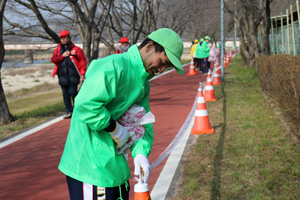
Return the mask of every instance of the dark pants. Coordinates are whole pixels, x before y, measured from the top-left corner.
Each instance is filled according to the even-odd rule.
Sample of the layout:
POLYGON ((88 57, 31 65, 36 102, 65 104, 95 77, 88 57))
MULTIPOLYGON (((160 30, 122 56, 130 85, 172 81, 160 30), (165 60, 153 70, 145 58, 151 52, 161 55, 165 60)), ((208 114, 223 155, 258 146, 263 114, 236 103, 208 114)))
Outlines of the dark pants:
POLYGON ((200 59, 198 58, 194 58, 194 60, 195 68, 199 68, 201 66, 200 59))
POLYGON ((108 188, 99 187, 81 182, 74 179, 70 177, 66 176, 69 191, 70 199, 71 200, 97 200, 99 196, 99 199, 112 200, 118 200, 121 196, 123 200, 128 200, 129 198, 129 193, 130 187, 128 181, 128 187, 126 188, 125 184, 116 187, 108 188), (121 190, 121 195, 120 192, 120 188, 121 190))
POLYGON ((200 59, 199 57, 198 62, 199 70, 203 72, 203 65, 202 67, 203 63, 203 59, 202 58, 200 59))
POLYGON ((61 85, 61 87, 63 94, 63 98, 65 106, 65 108, 67 113, 69 112, 73 112, 73 107, 71 101, 71 97, 73 101, 73 105, 74 104, 74 100, 78 92, 77 91, 77 85, 61 85))
POLYGON ((208 71, 210 68, 210 62, 208 61, 208 57, 203 59, 203 65, 202 63, 203 69, 203 74, 208 73, 208 71))

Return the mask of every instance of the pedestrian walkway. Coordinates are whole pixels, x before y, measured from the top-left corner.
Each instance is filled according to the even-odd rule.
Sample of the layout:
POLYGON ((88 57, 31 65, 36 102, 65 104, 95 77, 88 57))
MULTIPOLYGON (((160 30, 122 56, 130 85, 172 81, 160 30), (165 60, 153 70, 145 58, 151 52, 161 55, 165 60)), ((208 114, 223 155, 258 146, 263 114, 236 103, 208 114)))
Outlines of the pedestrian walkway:
MULTIPOLYGON (((64 200, 69 198, 65 177, 57 168, 64 146, 68 131, 70 120, 62 120, 57 122, 0 149, 0 180, 1 178, 0 186, 1 190, 0 199, 11 200, 20 199, 24 200, 41 199, 49 199, 64 200)), ((187 76, 189 69, 189 65, 185 65, 185 75, 179 75, 174 71, 170 72, 151 81, 150 104, 151 112, 156 116, 156 121, 154 124, 154 141, 152 151, 149 157, 150 163, 153 163, 156 159, 172 141, 185 121, 192 108, 200 82, 205 81, 205 78, 197 71, 198 75, 192 76, 187 76)), ((166 162, 165 158, 152 172, 148 182, 150 191, 152 190, 166 162)), ((130 199, 133 199, 133 187, 134 183, 131 177, 130 182, 131 188, 130 195, 130 199)), ((132 172, 134 167, 133 160, 130 156, 128 161, 132 172)))

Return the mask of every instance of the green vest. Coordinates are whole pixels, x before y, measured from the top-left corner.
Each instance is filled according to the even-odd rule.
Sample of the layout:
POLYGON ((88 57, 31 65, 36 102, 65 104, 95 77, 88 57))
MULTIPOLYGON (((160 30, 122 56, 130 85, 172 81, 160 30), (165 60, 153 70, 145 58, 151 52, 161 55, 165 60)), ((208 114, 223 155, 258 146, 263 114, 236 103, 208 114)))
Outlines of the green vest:
MULTIPOLYGON (((102 130, 109 125, 109 121, 111 117, 116 120, 133 104, 137 104, 145 108, 146 112, 150 111, 149 102, 150 85, 149 80, 151 76, 146 72, 137 46, 133 45, 126 53, 112 55, 102 59, 92 61, 86 73, 86 78, 75 100, 75 104, 68 135, 63 154, 58 169, 66 175, 80 181, 101 187, 115 187, 121 185, 131 177, 129 166, 123 154, 116 154, 116 144, 108 132, 102 130)), ((136 143, 131 148, 133 158, 138 154, 144 154, 147 158, 150 153, 153 142, 153 124, 144 125, 146 131, 143 137, 136 143)))

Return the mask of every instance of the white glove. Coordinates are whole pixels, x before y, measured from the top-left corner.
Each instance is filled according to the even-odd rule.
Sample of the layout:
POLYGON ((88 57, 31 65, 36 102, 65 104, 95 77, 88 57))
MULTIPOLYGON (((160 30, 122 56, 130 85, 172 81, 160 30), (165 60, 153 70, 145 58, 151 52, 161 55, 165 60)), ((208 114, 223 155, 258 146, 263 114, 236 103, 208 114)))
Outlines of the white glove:
POLYGON ((141 182, 147 183, 149 177, 151 172, 150 169, 149 160, 142 154, 137 154, 137 155, 134 159, 135 168, 134 173, 135 175, 139 175, 141 174, 140 178, 141 180, 141 182), (140 170, 142 170, 142 174, 141 172, 140 174, 140 170))
POLYGON ((116 127, 114 131, 113 132, 109 132, 109 133, 113 139, 117 144, 117 148, 121 147, 123 145, 128 141, 129 135, 126 129, 121 125, 117 122, 116 123, 116 127))

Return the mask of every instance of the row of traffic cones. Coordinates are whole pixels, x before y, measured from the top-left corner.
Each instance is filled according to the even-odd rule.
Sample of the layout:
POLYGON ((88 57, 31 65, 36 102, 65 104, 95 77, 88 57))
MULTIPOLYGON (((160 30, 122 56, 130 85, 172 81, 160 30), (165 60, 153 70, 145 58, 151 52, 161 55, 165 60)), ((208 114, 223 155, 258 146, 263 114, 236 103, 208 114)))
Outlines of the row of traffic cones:
MULTIPOLYGON (((194 59, 193 57, 191 60, 190 69, 189 73, 186 75, 197 75, 195 68, 194 59)), ((227 68, 227 64, 230 63, 231 58, 232 60, 232 55, 230 50, 229 55, 227 53, 224 59, 224 67, 227 68)))
MULTIPOLYGON (((214 129, 211 127, 207 110, 206 106, 206 102, 211 101, 215 101, 218 99, 215 97, 213 85, 221 85, 222 83, 220 79, 220 74, 221 76, 220 69, 217 62, 215 65, 213 73, 213 77, 211 77, 211 71, 209 70, 206 82, 205 90, 203 95, 203 89, 202 91, 201 85, 198 90, 197 104, 195 116, 194 126, 192 130, 192 134, 209 134, 214 133, 214 129)), ((232 58, 231 51, 229 55, 227 54, 225 67, 227 67, 227 63, 229 63, 232 58)))
MULTIPOLYGON (((194 126, 192 130, 192 134, 209 134, 214 133, 214 128, 211 127, 207 110, 206 103, 206 102, 211 101, 216 101, 217 99, 215 96, 213 85, 215 85, 222 84, 220 78, 221 73, 217 63, 215 63, 214 71, 213 72, 213 76, 211 75, 211 71, 209 70, 206 82, 204 93, 204 95, 201 86, 201 84, 198 90, 197 105, 196 109, 194 126)), ((134 187, 134 200, 149 200, 151 199, 149 191, 149 188, 147 183, 137 183, 134 187)), ((194 61, 192 58, 190 69, 188 75, 196 75, 195 67, 194 65, 194 61)), ((230 51, 230 59, 232 58, 231 53, 230 51)))

